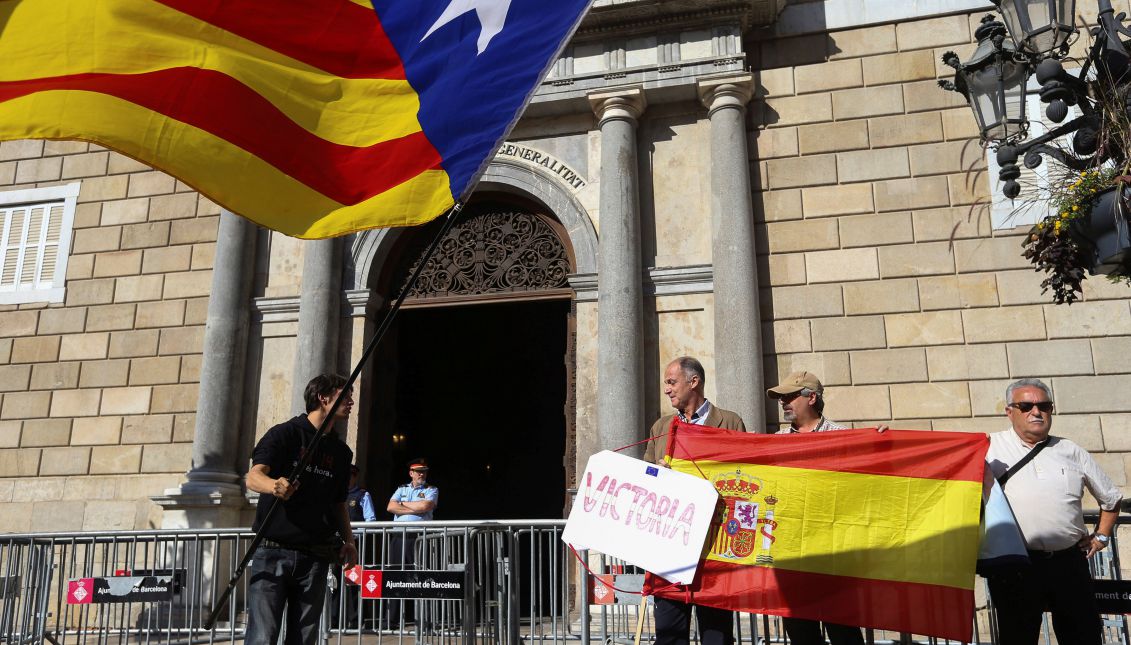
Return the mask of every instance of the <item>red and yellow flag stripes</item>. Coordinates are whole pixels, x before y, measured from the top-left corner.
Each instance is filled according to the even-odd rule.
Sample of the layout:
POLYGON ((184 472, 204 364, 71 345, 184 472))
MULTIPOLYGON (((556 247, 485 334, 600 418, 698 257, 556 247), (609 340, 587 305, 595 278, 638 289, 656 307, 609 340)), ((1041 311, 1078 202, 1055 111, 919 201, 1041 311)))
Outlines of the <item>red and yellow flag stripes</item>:
POLYGON ((63 3, 46 0, 0 1, 0 138, 84 139, 110 147, 182 178, 224 206, 259 223, 291 235, 316 238, 377 226, 409 225, 427 221, 455 202, 439 154, 422 131, 416 116, 420 102, 371 4, 346 0, 293 0, 284 4, 249 0, 96 0, 63 3))
POLYGON ((742 433, 678 424, 669 446, 672 468, 709 479, 723 498, 705 548, 699 579, 688 589, 658 587, 657 595, 713 606, 915 633, 969 641, 972 629, 974 574, 979 538, 979 514, 984 456, 989 443, 984 435, 938 432, 860 430, 774 436, 742 433))

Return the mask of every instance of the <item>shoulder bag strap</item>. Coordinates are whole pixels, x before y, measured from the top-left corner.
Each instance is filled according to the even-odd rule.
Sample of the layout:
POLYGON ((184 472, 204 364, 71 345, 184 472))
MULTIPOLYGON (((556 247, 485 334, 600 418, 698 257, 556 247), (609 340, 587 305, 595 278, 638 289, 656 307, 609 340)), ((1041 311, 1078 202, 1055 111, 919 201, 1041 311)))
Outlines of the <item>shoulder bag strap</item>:
POLYGON ((998 483, 1004 489, 1008 480, 1021 469, 1036 457, 1038 453, 1046 447, 1049 442, 1049 437, 1035 445, 1022 459, 1017 462, 998 478, 998 483))

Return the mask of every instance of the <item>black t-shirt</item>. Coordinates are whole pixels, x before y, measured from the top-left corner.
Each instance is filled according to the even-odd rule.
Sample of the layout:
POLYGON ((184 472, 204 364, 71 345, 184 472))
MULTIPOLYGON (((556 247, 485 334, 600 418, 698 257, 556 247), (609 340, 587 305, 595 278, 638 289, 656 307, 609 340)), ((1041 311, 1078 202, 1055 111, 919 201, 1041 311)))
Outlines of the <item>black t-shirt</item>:
MULTIPOLYGON (((317 453, 301 476, 299 488, 291 498, 284 502, 269 494, 260 494, 253 530, 259 531, 272 503, 280 504, 263 536, 268 539, 290 545, 325 544, 337 531, 339 526, 334 505, 346 501, 353 454, 351 449, 332 432, 319 442, 317 453)), ((317 431, 304 414, 270 428, 257 444, 252 455, 253 465, 267 465, 272 478, 289 477, 307 446, 313 442, 317 431)))

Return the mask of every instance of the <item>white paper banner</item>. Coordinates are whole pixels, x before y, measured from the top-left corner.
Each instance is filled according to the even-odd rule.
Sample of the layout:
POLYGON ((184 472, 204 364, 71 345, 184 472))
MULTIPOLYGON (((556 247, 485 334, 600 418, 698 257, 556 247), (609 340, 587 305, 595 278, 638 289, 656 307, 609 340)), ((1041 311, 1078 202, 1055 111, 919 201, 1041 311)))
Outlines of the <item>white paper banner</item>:
POLYGON ((589 548, 626 561, 673 582, 689 584, 695 575, 718 496, 711 484, 704 479, 658 466, 609 451, 603 451, 592 456, 589 460, 561 539, 577 548, 589 548))

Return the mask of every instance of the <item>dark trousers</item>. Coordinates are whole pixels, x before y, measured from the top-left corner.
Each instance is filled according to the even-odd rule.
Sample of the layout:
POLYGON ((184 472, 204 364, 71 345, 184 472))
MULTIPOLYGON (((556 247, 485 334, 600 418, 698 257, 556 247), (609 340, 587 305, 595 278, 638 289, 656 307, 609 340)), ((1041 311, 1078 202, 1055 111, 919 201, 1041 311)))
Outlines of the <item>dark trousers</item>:
POLYGON ((1018 572, 994 575, 988 578, 990 593, 997 617, 1000 645, 1032 645, 1038 642, 1043 612, 1047 609, 1052 613, 1052 623, 1059 643, 1078 645, 1100 645, 1102 638, 1102 623, 1094 597, 1092 581, 1086 557, 1078 548, 1073 547, 1052 554, 1030 553, 1031 565, 1018 572))
POLYGON ((690 630, 691 610, 695 609, 701 645, 731 645, 735 642, 733 634, 733 616, 730 610, 688 604, 679 601, 656 597, 655 604, 656 645, 687 645, 690 640, 690 630))
MULTIPOLYGON (((387 568, 395 570, 408 570, 414 568, 414 548, 418 533, 397 531, 391 534, 387 568)), ((388 622, 395 626, 403 620, 410 621, 414 619, 414 601, 390 600, 386 601, 388 608, 388 622)))
POLYGON ((286 622, 285 645, 312 645, 316 643, 327 582, 328 563, 305 553, 286 548, 259 546, 251 563, 247 605, 248 623, 244 645, 276 645, 282 624, 286 622))
POLYGON ((789 639, 790 643, 797 645, 825 645, 825 637, 822 631, 822 624, 831 645, 864 645, 865 642, 860 628, 830 623, 822 623, 818 621, 794 618, 783 618, 783 624, 789 639))

